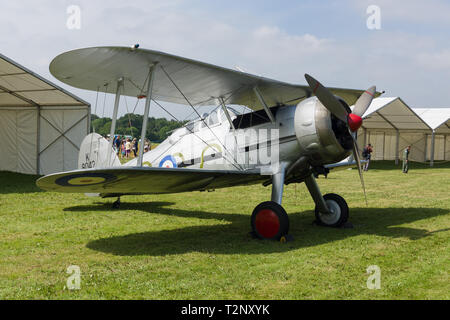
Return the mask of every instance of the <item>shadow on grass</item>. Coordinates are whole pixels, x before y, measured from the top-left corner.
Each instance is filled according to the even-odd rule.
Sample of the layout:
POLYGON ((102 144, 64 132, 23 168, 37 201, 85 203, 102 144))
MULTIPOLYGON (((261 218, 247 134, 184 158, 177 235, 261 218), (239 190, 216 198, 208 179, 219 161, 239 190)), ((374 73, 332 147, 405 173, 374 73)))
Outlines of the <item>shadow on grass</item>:
POLYGON ((0 188, 0 193, 4 194, 11 193, 27 193, 44 192, 36 186, 36 180, 41 176, 33 175, 21 174, 12 172, 0 171, 0 181, 2 181, 0 188))
MULTIPOLYGON (((294 236, 294 240, 285 244, 272 241, 255 240, 248 233, 250 229, 250 215, 239 213, 231 214, 183 210, 164 207, 172 203, 158 202, 137 204, 127 203, 122 203, 121 210, 140 210, 150 213, 204 219, 214 219, 222 222, 215 225, 210 224, 185 227, 177 229, 138 233, 95 240, 88 243, 87 247, 94 250, 121 256, 134 256, 138 255, 159 256, 197 252, 220 254, 256 254, 276 252, 283 252, 299 248, 314 246, 364 234, 395 238, 405 237, 414 240, 426 237, 438 232, 449 231, 445 229, 429 232, 423 229, 418 229, 399 225, 433 217, 449 214, 449 210, 436 208, 355 208, 351 209, 352 216, 350 220, 356 226, 352 229, 339 229, 322 227, 312 224, 313 216, 312 211, 308 211, 290 214, 290 234, 294 236)), ((111 211, 109 203, 96 206, 79 206, 65 209, 69 211, 111 211)))
MULTIPOLYGON (((369 170, 396 170, 400 172, 402 171, 402 160, 399 160, 399 164, 396 165, 394 160, 380 160, 376 161, 371 161, 370 165, 369 170)), ((450 168, 450 161, 441 161, 435 162, 433 167, 430 167, 430 162, 420 162, 410 161, 409 170, 414 171, 414 169, 426 169, 430 170, 437 169, 450 168)))

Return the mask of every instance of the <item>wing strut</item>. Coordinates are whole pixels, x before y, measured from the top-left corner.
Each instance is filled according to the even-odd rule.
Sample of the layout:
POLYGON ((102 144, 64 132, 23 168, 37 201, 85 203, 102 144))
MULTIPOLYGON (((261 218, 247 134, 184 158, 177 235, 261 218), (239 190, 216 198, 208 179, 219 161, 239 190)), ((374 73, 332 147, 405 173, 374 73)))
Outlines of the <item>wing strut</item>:
MULTIPOLYGON (((233 154, 227 149, 225 145, 217 136, 214 132, 209 126, 206 122, 201 116, 190 101, 177 85, 167 72, 161 64, 161 69, 165 74, 169 80, 183 97, 186 101, 199 117, 204 124, 222 146, 224 150, 230 154, 232 159, 233 159, 234 163, 230 161, 225 157, 225 153, 223 153, 223 158, 226 160, 233 166, 238 170, 243 170, 242 166, 234 160, 233 154)), ((214 146, 207 143, 207 145, 218 152, 220 152, 214 146)))
POLYGON ((219 99, 218 99, 223 111, 225 114, 230 125, 233 130, 234 131, 235 131, 235 127, 233 123, 230 115, 227 108, 226 108, 224 100, 221 96, 219 99))
POLYGON ((257 86, 256 86, 253 88, 256 95, 256 96, 262 105, 263 105, 264 109, 268 116, 272 124, 275 123, 275 119, 273 114, 270 109, 267 105, 260 92, 257 86))
POLYGON ((120 99, 120 90, 123 85, 123 77, 120 77, 117 81, 117 86, 115 98, 114 108, 113 112, 112 121, 110 132, 110 137, 108 151, 108 158, 107 156, 108 161, 110 161, 112 152, 113 143, 115 132, 118 110, 120 99))
POLYGON ((152 91, 154 79, 154 70, 156 66, 155 64, 151 64, 149 67, 149 72, 147 85, 146 96, 145 108, 144 111, 142 128, 141 135, 141 143, 139 149, 139 157, 137 163, 137 167, 142 167, 143 163, 144 148, 145 142, 145 137, 147 129, 149 112, 150 108, 150 103, 152 99, 152 91))

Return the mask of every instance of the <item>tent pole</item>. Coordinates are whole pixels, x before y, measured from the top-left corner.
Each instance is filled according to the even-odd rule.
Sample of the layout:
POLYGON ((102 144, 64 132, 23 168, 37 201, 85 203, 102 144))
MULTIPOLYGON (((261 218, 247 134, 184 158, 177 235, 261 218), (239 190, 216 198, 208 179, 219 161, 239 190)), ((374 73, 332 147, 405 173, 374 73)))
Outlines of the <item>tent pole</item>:
POLYGON ((363 149, 367 144, 367 128, 364 128, 364 144, 363 149))
POLYGON ((138 167, 142 167, 143 163, 144 150, 145 142, 145 136, 147 129, 149 111, 150 107, 150 103, 152 98, 152 92, 154 77, 154 72, 155 64, 153 64, 149 66, 149 73, 146 94, 146 99, 143 120, 141 135, 141 142, 139 148, 139 156, 137 164, 138 167))
POLYGON ((395 151, 396 149, 395 161, 395 165, 398 165, 399 161, 399 142, 400 134, 398 129, 396 129, 396 147, 395 151))
POLYGON ((447 159, 446 152, 447 136, 448 135, 444 135, 444 161, 448 160, 447 159))
POLYGON ((112 118, 112 122, 110 132, 110 137, 108 151, 108 155, 107 160, 108 158, 108 164, 110 160, 111 161, 112 150, 114 137, 117 118, 118 110, 120 99, 120 91, 121 87, 123 84, 123 79, 122 77, 118 79, 117 84, 113 114, 112 118))
POLYGON ((432 133, 431 139, 431 143, 430 160, 430 167, 433 167, 434 162, 434 158, 435 142, 435 130, 433 130, 432 133))
POLYGON ((429 134, 425 133, 425 141, 424 156, 424 162, 428 161, 427 160, 428 146, 428 135, 429 134))
POLYGON ((40 125, 41 112, 41 108, 38 104, 37 109, 37 134, 36 153, 36 174, 39 175, 40 173, 40 132, 41 134, 40 125))

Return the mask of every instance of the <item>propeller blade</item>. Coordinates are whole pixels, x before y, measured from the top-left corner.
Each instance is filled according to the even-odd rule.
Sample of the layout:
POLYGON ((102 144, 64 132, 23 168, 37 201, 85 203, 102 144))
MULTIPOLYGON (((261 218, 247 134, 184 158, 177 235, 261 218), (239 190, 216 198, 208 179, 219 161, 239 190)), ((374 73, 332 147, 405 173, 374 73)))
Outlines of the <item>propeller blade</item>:
POLYGON ((348 113, 346 109, 332 93, 319 82, 308 74, 305 74, 305 77, 311 89, 316 96, 323 105, 326 108, 335 116, 347 124, 348 113))
POLYGON ((364 113, 365 113, 372 101, 374 97, 374 95, 376 91, 376 87, 372 86, 361 95, 356 102, 352 113, 362 117, 364 113))
POLYGON ((357 163, 358 170, 362 187, 363 189, 366 205, 368 205, 364 181, 361 166, 361 162, 360 160, 358 146, 356 141, 353 135, 352 134, 353 142, 353 156, 357 163))

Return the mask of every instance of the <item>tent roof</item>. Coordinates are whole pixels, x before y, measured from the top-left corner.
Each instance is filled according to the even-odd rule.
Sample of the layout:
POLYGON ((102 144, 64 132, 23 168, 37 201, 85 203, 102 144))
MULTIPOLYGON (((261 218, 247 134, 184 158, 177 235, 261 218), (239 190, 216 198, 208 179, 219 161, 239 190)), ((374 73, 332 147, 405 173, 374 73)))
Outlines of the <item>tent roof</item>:
POLYGON ((363 127, 369 129, 387 129, 410 130, 431 130, 431 127, 412 109, 399 97, 384 97, 382 98, 375 98, 363 116, 363 127))
POLYGON ((450 133, 450 108, 414 108, 414 111, 434 130, 439 133, 450 133))
POLYGON ((68 106, 90 106, 90 104, 38 75, 8 58, 0 54, 0 107, 4 106, 11 107, 38 106, 57 106, 61 107, 68 106))

